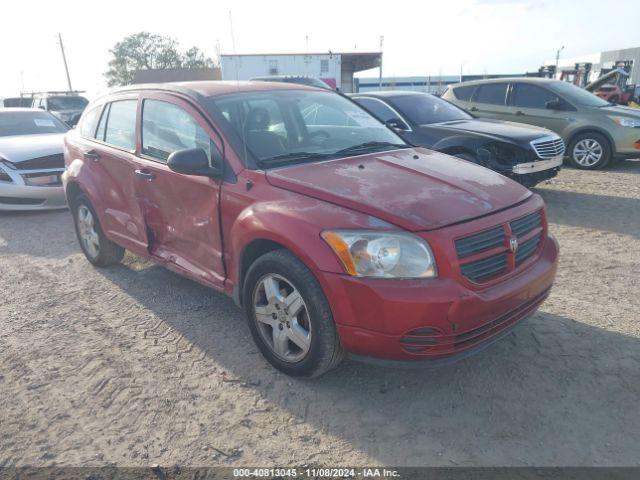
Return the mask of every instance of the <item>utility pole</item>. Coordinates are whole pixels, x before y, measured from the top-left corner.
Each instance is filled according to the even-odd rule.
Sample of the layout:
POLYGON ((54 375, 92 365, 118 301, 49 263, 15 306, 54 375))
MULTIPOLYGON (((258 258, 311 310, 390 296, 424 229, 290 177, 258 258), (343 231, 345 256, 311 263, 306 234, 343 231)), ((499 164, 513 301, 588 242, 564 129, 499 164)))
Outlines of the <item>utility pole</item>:
POLYGON ((382 80, 383 52, 383 48, 384 36, 380 35, 380 56, 379 77, 379 88, 381 91, 382 87, 382 80))
POLYGON ((65 69, 68 85, 69 92, 73 90, 72 87, 67 62, 64 48, 62 38, 60 32, 58 35, 60 48, 61 48, 62 57, 65 69))
POLYGON ((565 47, 563 45, 561 48, 557 50, 556 57, 555 69, 555 73, 557 73, 558 70, 560 53, 564 50, 565 47))

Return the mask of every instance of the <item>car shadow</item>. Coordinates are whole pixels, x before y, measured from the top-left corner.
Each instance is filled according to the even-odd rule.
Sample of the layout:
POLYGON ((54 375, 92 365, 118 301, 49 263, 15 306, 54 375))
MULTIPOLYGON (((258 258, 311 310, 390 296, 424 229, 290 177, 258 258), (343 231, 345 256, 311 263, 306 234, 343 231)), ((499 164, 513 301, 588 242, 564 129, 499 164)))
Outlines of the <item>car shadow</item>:
POLYGON ((538 188, 534 191, 541 195, 545 201, 549 222, 570 226, 608 231, 640 238, 640 199, 587 193, 565 190, 557 190, 546 188, 538 188), (633 212, 630 217, 629 212, 633 212))
MULTIPOLYGON (((316 380, 292 379, 274 370, 257 352, 241 312, 229 298, 198 285, 159 266, 143 264, 128 257, 124 265, 99 271, 106 277, 225 370, 224 375, 256 393, 268 403, 291 413, 297 424, 307 424, 385 465, 496 465, 510 457, 516 465, 568 464, 585 465, 638 459, 640 447, 627 441, 621 449, 620 438, 634 438, 640 430, 640 346, 639 339, 542 311, 524 321, 507 337, 475 356, 454 365, 436 369, 410 370, 383 368, 347 361, 336 370, 316 380)), ((309 452, 308 462, 314 464, 315 453, 309 452)), ((176 369, 189 368, 176 363, 176 369)))
POLYGON ((75 252, 81 252, 73 232, 73 221, 69 210, 58 210, 23 212, 0 212, 0 254, 24 254, 44 258, 64 258, 75 252), (21 235, 14 235, 16 230, 20 230, 21 235), (52 217, 55 221, 51 222, 52 217))

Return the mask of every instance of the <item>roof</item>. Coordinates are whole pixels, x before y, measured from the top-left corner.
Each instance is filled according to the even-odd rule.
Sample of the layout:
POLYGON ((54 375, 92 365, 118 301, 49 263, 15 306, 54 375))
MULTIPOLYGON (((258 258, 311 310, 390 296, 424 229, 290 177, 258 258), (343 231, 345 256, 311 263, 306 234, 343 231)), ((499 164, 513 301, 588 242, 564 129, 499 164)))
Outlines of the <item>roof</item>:
POLYGON ((426 92, 406 90, 383 90, 381 91, 368 91, 355 93, 350 96, 354 96, 352 97, 361 96, 379 97, 381 98, 396 97, 412 95, 432 95, 426 92))
POLYGON ((202 100, 204 97, 217 96, 235 93, 262 91, 287 90, 312 90, 317 91, 321 89, 304 85, 291 83, 256 81, 195 81, 193 82, 175 82, 161 83, 139 84, 131 85, 115 89, 105 95, 106 96, 116 93, 122 92, 148 90, 155 90, 175 92, 191 97, 198 101, 202 100))
POLYGON ((487 83, 502 83, 515 81, 519 82, 534 83, 539 83, 560 82, 559 80, 537 77, 503 77, 499 78, 485 79, 478 80, 468 81, 451 85, 454 88, 459 86, 474 85, 479 85, 487 83))

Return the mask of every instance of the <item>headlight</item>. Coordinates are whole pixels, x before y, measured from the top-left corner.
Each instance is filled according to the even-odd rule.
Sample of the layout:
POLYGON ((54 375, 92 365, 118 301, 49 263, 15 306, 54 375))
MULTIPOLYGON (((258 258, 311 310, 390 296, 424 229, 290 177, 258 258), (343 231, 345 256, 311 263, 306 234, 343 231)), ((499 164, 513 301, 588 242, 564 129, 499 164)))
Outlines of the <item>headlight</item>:
POLYGON ((391 233, 374 231, 352 230, 334 230, 322 232, 321 236, 333 250, 342 263, 347 273, 353 276, 387 278, 427 278, 436 276, 436 267, 433 255, 429 246, 425 241, 409 233, 391 233))
POLYGON ((635 119, 627 117, 611 116, 609 118, 615 123, 620 126, 625 127, 636 128, 640 128, 640 119, 635 119))

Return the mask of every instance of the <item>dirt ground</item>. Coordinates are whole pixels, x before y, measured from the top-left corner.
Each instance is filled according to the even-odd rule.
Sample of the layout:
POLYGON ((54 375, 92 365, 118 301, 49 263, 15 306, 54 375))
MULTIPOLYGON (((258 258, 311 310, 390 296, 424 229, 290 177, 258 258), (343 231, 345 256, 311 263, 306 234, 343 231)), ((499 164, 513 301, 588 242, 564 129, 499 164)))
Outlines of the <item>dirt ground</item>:
POLYGON ((558 178, 536 190, 547 200, 552 231, 561 244, 561 266, 552 295, 537 314, 524 322, 503 341, 459 364, 436 370, 392 370, 347 362, 338 370, 315 381, 293 380, 275 371, 264 361, 253 344, 242 315, 230 299, 127 254, 123 265, 103 270, 93 268, 78 250, 69 212, 0 215, 0 466, 29 465, 214 465, 291 466, 307 464, 338 466, 371 464, 400 466, 555 465, 640 465, 640 175, 640 162, 625 162, 604 173, 564 169, 558 178))

